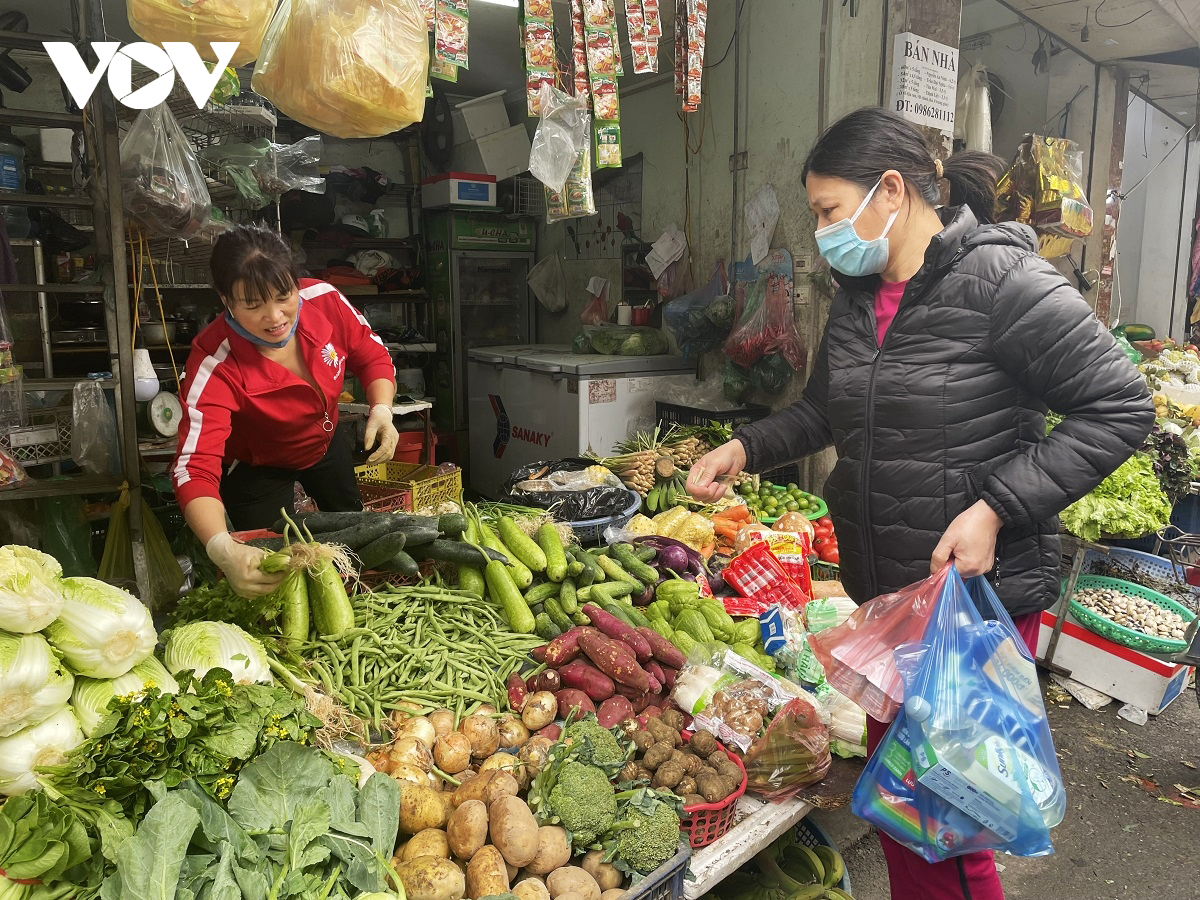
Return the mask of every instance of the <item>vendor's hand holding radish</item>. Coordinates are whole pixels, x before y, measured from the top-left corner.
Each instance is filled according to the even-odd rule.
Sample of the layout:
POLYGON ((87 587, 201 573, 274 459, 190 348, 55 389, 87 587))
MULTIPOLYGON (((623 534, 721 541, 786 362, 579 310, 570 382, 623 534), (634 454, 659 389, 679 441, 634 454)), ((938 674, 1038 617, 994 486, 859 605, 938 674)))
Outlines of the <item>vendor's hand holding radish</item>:
POLYGON ((269 574, 261 571, 259 567, 266 554, 264 550, 237 542, 229 532, 222 531, 212 536, 207 542, 205 548, 210 560, 218 567, 235 591, 241 596, 248 597, 262 596, 271 593, 283 579, 284 573, 269 574))
POLYGON ((702 456, 690 469, 686 485, 688 492, 696 499, 704 502, 713 503, 725 495, 729 480, 743 470, 746 462, 745 448, 741 441, 733 439, 702 456), (727 479, 719 481, 724 475, 727 479))
POLYGON ((371 407, 366 425, 364 442, 366 451, 375 448, 366 463, 371 465, 392 460, 398 441, 398 432, 394 425, 392 408, 391 404, 376 404, 371 407))

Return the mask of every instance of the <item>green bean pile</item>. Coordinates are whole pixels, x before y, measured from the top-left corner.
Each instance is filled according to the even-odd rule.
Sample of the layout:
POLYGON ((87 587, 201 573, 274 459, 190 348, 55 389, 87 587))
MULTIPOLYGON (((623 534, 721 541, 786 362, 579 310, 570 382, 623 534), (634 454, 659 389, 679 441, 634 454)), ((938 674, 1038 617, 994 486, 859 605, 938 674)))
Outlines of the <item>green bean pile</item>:
POLYGON ((302 663, 293 656, 285 662, 302 677, 318 683, 352 713, 377 725, 395 709, 416 707, 425 713, 438 708, 451 709, 459 720, 485 703, 502 710, 506 702, 506 678, 529 660, 529 651, 543 642, 535 636, 511 633, 501 610, 471 593, 433 586, 398 587, 388 586, 354 597, 355 627, 334 638, 296 643, 292 648, 302 659, 302 663))

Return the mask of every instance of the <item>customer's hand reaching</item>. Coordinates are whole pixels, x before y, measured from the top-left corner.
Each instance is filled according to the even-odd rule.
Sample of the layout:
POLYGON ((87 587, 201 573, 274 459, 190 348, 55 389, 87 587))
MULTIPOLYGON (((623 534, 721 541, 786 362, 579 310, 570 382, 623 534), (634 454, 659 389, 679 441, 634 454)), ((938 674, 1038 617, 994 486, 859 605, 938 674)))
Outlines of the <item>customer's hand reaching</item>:
POLYGON ((742 471, 746 463, 745 447, 740 440, 733 439, 701 457, 691 468, 686 484, 688 492, 698 500, 709 503, 713 503, 724 495, 733 476, 742 471))
POLYGON ((996 540, 1003 521, 985 501, 980 500, 959 515, 952 521, 933 552, 930 567, 931 574, 935 574, 952 559, 959 574, 964 578, 988 573, 994 565, 996 540))

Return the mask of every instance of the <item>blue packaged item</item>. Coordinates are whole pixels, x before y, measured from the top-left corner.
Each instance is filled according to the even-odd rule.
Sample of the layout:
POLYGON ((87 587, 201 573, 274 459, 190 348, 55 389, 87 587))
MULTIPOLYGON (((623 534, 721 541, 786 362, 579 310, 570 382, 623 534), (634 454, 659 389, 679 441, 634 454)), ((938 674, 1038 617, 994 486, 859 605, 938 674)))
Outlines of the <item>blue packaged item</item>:
POLYGON ((982 577, 963 581, 953 570, 947 579, 923 641, 895 648, 895 661, 905 686, 904 706, 855 787, 853 811, 928 860, 935 861, 983 849, 992 849, 1026 857, 1052 853, 1049 830, 1062 821, 1067 802, 1032 658, 993 590, 982 577))

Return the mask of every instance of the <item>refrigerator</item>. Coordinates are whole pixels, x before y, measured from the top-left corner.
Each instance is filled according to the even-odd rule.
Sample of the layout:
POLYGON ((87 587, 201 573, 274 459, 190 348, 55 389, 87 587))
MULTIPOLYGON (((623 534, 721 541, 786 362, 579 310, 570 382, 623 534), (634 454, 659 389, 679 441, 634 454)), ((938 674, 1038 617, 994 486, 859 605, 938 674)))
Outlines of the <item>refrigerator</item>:
POLYGON ((534 342, 535 308, 526 280, 534 262, 535 225, 532 219, 507 217, 484 213, 448 210, 426 213, 428 249, 428 286, 432 310, 433 337, 438 351, 432 379, 434 416, 440 428, 461 430, 467 427, 467 355, 473 348, 534 342))
POLYGON ((611 456, 615 443, 626 438, 632 427, 653 423, 656 400, 669 396, 668 392, 695 387, 696 364, 671 355, 635 357, 574 353, 569 346, 517 344, 468 351, 468 398, 470 438, 470 486, 484 497, 496 498, 513 471, 532 462, 589 454, 611 456))

